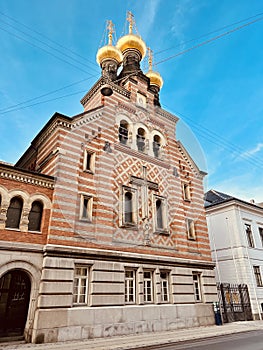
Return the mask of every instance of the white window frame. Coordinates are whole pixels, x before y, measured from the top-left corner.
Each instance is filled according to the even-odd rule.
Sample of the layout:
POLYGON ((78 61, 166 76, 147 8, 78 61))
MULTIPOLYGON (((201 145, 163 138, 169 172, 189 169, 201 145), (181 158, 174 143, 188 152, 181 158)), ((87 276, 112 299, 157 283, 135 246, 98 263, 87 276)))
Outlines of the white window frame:
POLYGON ((162 271, 161 269, 160 274, 160 282, 161 298, 161 302, 164 303, 169 303, 170 297, 170 285, 169 281, 170 279, 169 272, 167 271, 162 271), (163 277, 164 275, 165 273, 165 277, 163 277))
POLYGON ((190 218, 187 218, 186 221, 187 232, 187 236, 189 240, 196 240, 196 236, 195 225, 194 220, 190 218))
POLYGON ((126 270, 125 268, 125 304, 135 304, 136 300, 136 271, 132 269, 127 268, 126 270), (126 273, 130 273, 132 274, 131 276, 127 276, 126 273), (129 292, 132 291, 131 293, 129 292))
POLYGON ((261 269, 260 266, 256 265, 258 266, 253 266, 254 274, 256 282, 256 286, 259 287, 263 287, 262 277, 261 273, 261 269))
POLYGON ((261 226, 259 226, 258 229, 261 243, 261 247, 263 247, 263 227, 261 226))
POLYGON ((134 188, 126 186, 122 186, 121 193, 121 206, 120 211, 121 209, 120 218, 120 226, 123 227, 137 227, 138 223, 138 192, 136 188, 134 188), (125 194, 128 192, 132 194, 132 204, 131 202, 132 208, 132 222, 126 222, 125 217, 125 194))
POLYGON ((193 283, 194 293, 195 301, 198 302, 202 302, 203 300, 202 290, 201 283, 201 273, 199 272, 193 272, 193 283))
POLYGON ((83 194, 81 194, 80 212, 80 220, 90 222, 92 222, 93 203, 93 197, 89 195, 83 194), (86 200, 87 200, 87 202, 86 211, 84 205, 86 200), (84 214, 84 209, 86 213, 86 215, 84 215, 84 214))
POLYGON ((96 154, 95 152, 91 150, 85 149, 84 152, 83 167, 83 171, 88 172, 94 174, 95 172, 95 160, 96 154), (90 156, 89 163, 88 160, 88 156, 90 156))
POLYGON ((159 233, 163 233, 168 234, 168 219, 167 202, 167 198, 165 197, 154 194, 153 195, 152 201, 153 205, 153 220, 154 232, 159 233), (161 200, 161 210, 163 226, 162 228, 158 226, 157 214, 156 203, 159 200, 161 200))
POLYGON ((74 273, 73 290, 73 304, 74 306, 78 306, 87 305, 88 303, 89 283, 89 266, 83 265, 77 265, 76 264, 74 273), (86 274, 78 273, 79 271, 83 272, 85 270, 86 274), (79 300, 84 296, 84 300, 83 301, 79 300), (84 293, 82 293, 82 287, 84 287, 84 293))
POLYGON ((153 281, 153 271, 149 270, 144 270, 143 273, 143 287, 144 303, 151 304, 154 302, 154 298, 153 281), (149 274, 149 277, 145 277, 145 274, 149 274), (148 291, 150 288, 150 293, 148 293, 148 291))
POLYGON ((245 232, 248 244, 248 247, 251 248, 255 248, 255 243, 253 235, 252 226, 250 223, 246 223, 244 224, 245 226, 245 232), (250 232, 248 231, 249 229, 250 231, 250 232))

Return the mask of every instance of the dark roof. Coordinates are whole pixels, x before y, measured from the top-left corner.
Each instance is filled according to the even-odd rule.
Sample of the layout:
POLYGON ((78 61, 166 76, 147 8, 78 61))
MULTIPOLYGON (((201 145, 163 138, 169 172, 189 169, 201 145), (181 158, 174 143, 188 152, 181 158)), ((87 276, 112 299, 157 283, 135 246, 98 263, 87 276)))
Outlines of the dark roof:
POLYGON ((232 200, 234 200, 254 207, 261 208, 263 207, 261 203, 260 204, 256 204, 251 202, 248 202, 230 195, 212 189, 205 193, 205 208, 216 205, 221 203, 228 202, 232 200))
POLYGON ((209 191, 205 193, 205 207, 210 205, 220 203, 230 199, 234 199, 235 198, 231 196, 221 192, 214 190, 209 190, 209 191))

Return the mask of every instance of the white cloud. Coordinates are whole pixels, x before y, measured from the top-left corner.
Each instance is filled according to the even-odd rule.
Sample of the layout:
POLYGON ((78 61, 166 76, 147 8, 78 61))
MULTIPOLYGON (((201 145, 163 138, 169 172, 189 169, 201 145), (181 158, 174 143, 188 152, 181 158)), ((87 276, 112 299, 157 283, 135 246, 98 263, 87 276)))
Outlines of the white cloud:
POLYGON ((241 157, 250 157, 261 151, 262 148, 263 150, 263 143, 259 143, 252 149, 247 151, 242 154, 241 153, 241 157))
POLYGON ((173 21, 174 25, 171 28, 171 32, 176 39, 180 42, 184 41, 185 37, 184 33, 186 28, 191 24, 191 16, 196 13, 199 9, 201 5, 202 4, 195 2, 197 1, 189 0, 180 0, 176 2, 174 12, 173 21))
POLYGON ((155 20, 156 14, 157 14, 159 5, 161 0, 152 0, 150 1, 145 2, 145 7, 143 11, 142 9, 142 14, 143 14, 139 19, 137 23, 137 27, 139 28, 139 31, 145 41, 147 38, 149 34, 150 33, 155 20))

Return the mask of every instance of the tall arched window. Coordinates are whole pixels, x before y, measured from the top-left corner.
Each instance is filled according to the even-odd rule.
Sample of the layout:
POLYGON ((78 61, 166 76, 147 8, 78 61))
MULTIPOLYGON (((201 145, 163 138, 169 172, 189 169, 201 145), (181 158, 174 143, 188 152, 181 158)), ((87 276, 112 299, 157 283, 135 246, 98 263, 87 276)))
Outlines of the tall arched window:
POLYGON ((156 215, 157 225, 157 229, 162 229, 164 228, 163 217, 163 204, 161 199, 157 199, 156 202, 156 215))
POLYGON ((119 130, 119 137, 120 143, 125 144, 127 144, 128 140, 128 123, 124 120, 123 119, 120 123, 119 130))
POLYGON ((19 197, 13 197, 10 202, 9 208, 8 208, 7 212, 6 227, 9 228, 19 228, 21 216, 23 205, 23 200, 19 197))
POLYGON ((161 139, 159 135, 154 135, 153 142, 153 152, 155 157, 158 158, 160 155, 161 139))
POLYGON ((137 135, 137 146, 138 150, 144 152, 145 148, 145 130, 142 128, 138 128, 137 135))
POLYGON ((28 228, 29 231, 40 231, 41 227, 41 223, 43 210, 43 204, 39 201, 34 201, 31 208, 28 219, 29 219, 28 228))
POLYGON ((133 216, 132 199, 132 193, 130 192, 126 192, 124 198, 124 219, 125 223, 133 223, 133 216))

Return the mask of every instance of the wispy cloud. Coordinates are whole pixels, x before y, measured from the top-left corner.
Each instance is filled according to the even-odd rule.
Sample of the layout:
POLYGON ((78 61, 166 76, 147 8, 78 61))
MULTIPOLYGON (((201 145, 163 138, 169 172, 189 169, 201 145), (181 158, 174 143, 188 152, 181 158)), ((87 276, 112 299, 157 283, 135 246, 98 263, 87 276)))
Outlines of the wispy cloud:
POLYGON ((173 21, 174 25, 171 28, 171 32, 174 37, 180 42, 184 41, 185 37, 184 33, 186 28, 188 27, 191 22, 191 16, 196 13, 199 9, 201 5, 196 3, 198 2, 191 0, 180 0, 176 2, 174 12, 173 21))
POLYGON ((138 28, 140 29, 140 33, 143 37, 146 41, 149 34, 150 33, 155 20, 159 5, 161 0, 151 0, 146 2, 145 3, 144 10, 142 11, 143 15, 139 18, 138 23, 138 28))
POLYGON ((263 149, 263 143, 259 143, 252 149, 247 151, 242 154, 241 153, 241 157, 249 157, 253 156, 258 153, 263 149))

